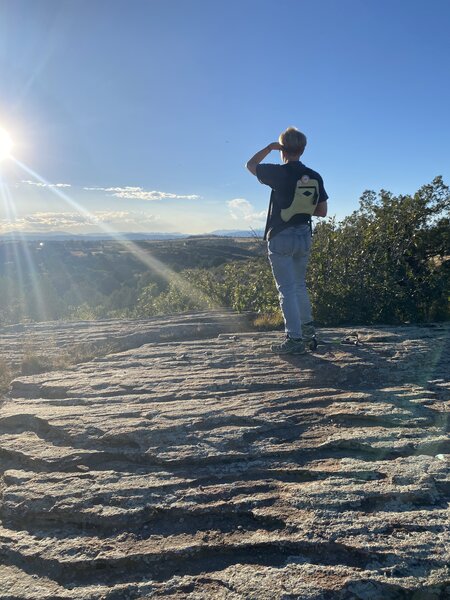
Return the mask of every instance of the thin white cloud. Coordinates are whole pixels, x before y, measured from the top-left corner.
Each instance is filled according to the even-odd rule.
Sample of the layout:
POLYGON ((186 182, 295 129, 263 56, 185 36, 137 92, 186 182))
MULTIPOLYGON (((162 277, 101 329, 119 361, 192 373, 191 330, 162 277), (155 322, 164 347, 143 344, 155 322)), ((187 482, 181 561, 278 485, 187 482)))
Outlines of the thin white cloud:
POLYGON ((44 188, 64 188, 71 187, 71 184, 63 183, 57 183, 53 184, 51 183, 37 182, 29 180, 22 180, 20 183, 22 184, 39 187, 44 188))
MULTIPOLYGON (((112 196, 126 199, 130 199, 152 201, 156 201, 168 199, 174 199, 197 200, 201 197, 195 194, 178 194, 153 190, 147 190, 138 186, 125 186, 123 187, 84 187, 81 189, 88 191, 95 191, 104 192, 112 196)), ((24 185, 33 186, 41 188, 69 188, 73 185, 66 183, 49 183, 27 180, 22 180, 19 185, 24 185)))
POLYGON ((236 198, 227 202, 230 212, 230 214, 233 219, 256 225, 260 225, 264 223, 266 215, 266 211, 257 212, 248 200, 241 198, 236 198))
POLYGON ((85 187, 82 189, 89 191, 101 191, 120 198, 155 201, 167 199, 179 199, 196 200, 201 197, 198 195, 186 195, 150 190, 145 190, 144 188, 135 186, 126 186, 124 187, 110 187, 106 188, 102 187, 85 187))
POLYGON ((101 225, 109 225, 115 229, 126 227, 141 227, 149 224, 153 224, 159 220, 159 216, 147 214, 141 212, 123 211, 97 211, 88 216, 74 212, 63 212, 59 213, 51 212, 38 212, 13 219, 0 219, 0 234, 16 231, 33 231, 37 232, 58 231, 72 231, 70 230, 90 227, 101 227, 101 225))

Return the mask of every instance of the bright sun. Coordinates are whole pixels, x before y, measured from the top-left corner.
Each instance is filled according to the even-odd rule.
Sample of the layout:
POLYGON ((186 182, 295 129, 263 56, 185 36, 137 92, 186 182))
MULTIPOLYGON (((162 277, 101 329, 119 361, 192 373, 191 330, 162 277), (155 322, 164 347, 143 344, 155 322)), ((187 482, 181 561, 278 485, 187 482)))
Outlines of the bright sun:
POLYGON ((2 160, 10 157, 13 144, 10 136, 6 130, 0 128, 0 160, 2 160))

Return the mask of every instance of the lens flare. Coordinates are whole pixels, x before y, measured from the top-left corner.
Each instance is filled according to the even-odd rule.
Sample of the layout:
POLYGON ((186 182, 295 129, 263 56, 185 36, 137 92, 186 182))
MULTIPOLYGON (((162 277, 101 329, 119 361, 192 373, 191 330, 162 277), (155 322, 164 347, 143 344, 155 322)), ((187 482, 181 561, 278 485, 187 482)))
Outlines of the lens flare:
POLYGON ((12 140, 10 136, 7 131, 0 127, 0 160, 3 160, 11 156, 11 152, 13 145, 12 140))
MULTIPOLYGON (((206 309, 226 310, 213 300, 202 290, 192 284, 184 277, 172 269, 167 265, 133 242, 125 239, 113 228, 104 223, 98 223, 101 230, 110 235, 125 249, 133 255, 150 269, 160 275, 170 283, 174 284, 177 288, 200 304, 206 309)), ((70 206, 90 220, 96 222, 95 215, 82 206, 67 194, 58 188, 53 187, 49 187, 49 191, 60 198, 64 203, 70 206)), ((12 161, 38 182, 48 185, 48 181, 29 167, 14 157, 12 161)), ((231 316, 233 311, 229 311, 231 316)))

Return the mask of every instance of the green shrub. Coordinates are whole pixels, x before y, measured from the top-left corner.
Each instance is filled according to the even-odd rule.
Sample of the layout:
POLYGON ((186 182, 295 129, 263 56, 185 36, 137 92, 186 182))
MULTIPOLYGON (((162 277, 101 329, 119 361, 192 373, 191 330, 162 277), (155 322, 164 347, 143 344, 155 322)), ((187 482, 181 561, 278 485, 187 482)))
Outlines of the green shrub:
MULTIPOLYGON (((105 318, 146 317, 179 312, 225 307, 239 312, 252 311, 265 317, 267 322, 280 320, 278 296, 267 257, 262 255, 264 246, 260 240, 249 242, 205 238, 167 242, 157 245, 144 242, 125 247, 113 242, 95 244, 81 242, 49 244, 37 249, 29 244, 26 253, 15 252, 11 261, 7 251, 9 246, 0 247, 0 293, 0 324, 48 319, 95 320, 105 318), (150 268, 151 261, 139 260, 152 254, 163 268, 150 268), (17 261, 17 269, 7 266, 17 261), (23 260, 28 253, 34 260, 23 260), (132 253, 138 246, 139 256, 132 253)), ((395 195, 383 190, 378 194, 369 190, 361 196, 359 209, 339 223, 333 219, 322 219, 316 224, 308 275, 308 283, 316 322, 326 325, 397 323, 450 319, 450 193, 439 176, 412 195, 395 195)), ((24 369, 34 371, 47 368, 46 358, 37 349, 26 358, 24 369)))
POLYGON ((449 235, 448 218, 450 199, 449 190, 439 177, 430 184, 425 186, 412 196, 395 196, 382 190, 377 196, 374 192, 365 192, 360 201, 360 208, 340 223, 330 220, 317 225, 308 277, 316 319, 325 324, 368 323, 397 323, 449 318, 449 235))

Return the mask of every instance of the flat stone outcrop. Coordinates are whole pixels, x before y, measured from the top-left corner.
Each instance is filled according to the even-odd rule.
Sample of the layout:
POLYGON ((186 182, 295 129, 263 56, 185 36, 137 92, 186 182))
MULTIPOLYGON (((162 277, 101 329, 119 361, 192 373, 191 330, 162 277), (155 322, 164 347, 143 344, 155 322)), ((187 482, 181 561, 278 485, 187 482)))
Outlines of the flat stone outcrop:
POLYGON ((21 368, 24 358, 37 357, 45 357, 49 363, 62 363, 71 361, 82 362, 95 356, 137 347, 144 344, 168 341, 206 338, 226 332, 239 332, 252 330, 250 316, 246 313, 240 314, 225 310, 189 313, 141 319, 117 319, 75 322, 47 322, 18 324, 0 327, 0 360, 14 369, 21 368))
MULTIPOLYGON (((389 599, 442 599, 450 597, 449 559, 449 441, 448 434, 450 326, 358 329, 358 345, 338 343, 347 331, 322 330, 325 343, 306 356, 276 357, 268 349, 280 333, 226 332, 219 326, 203 339, 165 340, 161 322, 159 338, 64 370, 16 378, 0 410, 1 499, 0 504, 0 598, 4 600, 165 598, 198 600, 389 599)), ((195 324, 195 314, 185 320, 195 324)), ((75 323, 70 332, 77 338, 75 323)))

